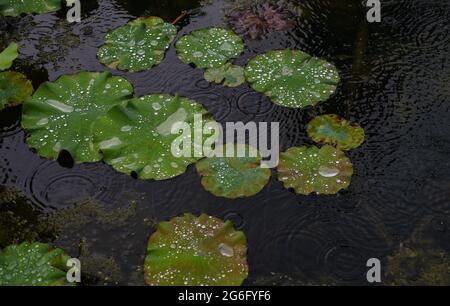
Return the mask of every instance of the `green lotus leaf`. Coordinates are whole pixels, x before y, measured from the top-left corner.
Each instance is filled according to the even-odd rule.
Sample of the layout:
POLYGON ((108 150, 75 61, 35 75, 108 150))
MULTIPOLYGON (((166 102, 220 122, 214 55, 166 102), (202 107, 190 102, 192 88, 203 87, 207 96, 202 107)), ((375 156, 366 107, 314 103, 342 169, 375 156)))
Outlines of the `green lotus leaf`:
POLYGON ((289 50, 275 50, 257 56, 248 63, 245 69, 245 75, 247 80, 251 85, 255 91, 262 93, 271 98, 273 102, 282 106, 294 108, 301 108, 310 105, 314 105, 329 98, 334 92, 339 82, 339 75, 335 66, 321 59, 315 58, 308 54, 301 51, 289 50))
POLYGON ((309 148, 305 147, 294 147, 289 149, 280 155, 280 161, 278 167, 278 178, 284 185, 286 189, 293 188, 297 194, 309 195, 314 192, 318 194, 336 194, 342 189, 346 188, 350 185, 353 172, 353 167, 351 161, 347 158, 343 152, 329 145, 326 145, 321 148, 313 147, 309 148))
POLYGON ((44 13, 56 11, 61 9, 61 0, 0 0, 0 14, 6 16, 15 16, 15 17, 19 16, 23 13, 44 13))
POLYGON ((41 243, 31 243, 25 242, 19 245, 11 245, 0 251, 0 286, 54 286, 73 285, 66 280, 67 262, 70 258, 63 250, 53 248, 49 245, 41 243))
POLYGON ((203 106, 193 101, 183 97, 158 94, 154 94, 140 98, 136 98, 111 109, 106 116, 99 118, 95 124, 93 129, 95 144, 101 151, 106 162, 119 171, 129 174, 134 172, 142 179, 164 180, 183 174, 188 166, 203 157, 202 153, 194 154, 194 148, 201 149, 203 140, 212 136, 197 138, 193 135, 194 131, 199 132, 208 124, 217 124, 203 106), (172 152, 172 144, 181 137, 189 146, 186 155, 183 149, 172 152), (184 122, 190 130, 182 132, 176 127, 176 133, 172 135, 172 127, 184 122))
POLYGON ((175 37, 177 32, 176 27, 169 23, 165 23, 160 17, 148 17, 146 18, 139 18, 130 22, 125 25, 114 30, 106 35, 105 39, 105 43, 98 51, 97 55, 99 60, 110 68, 135 72, 147 70, 158 64, 163 60, 166 51, 175 37))
POLYGON ((10 106, 14 106, 22 103, 25 99, 31 95, 33 91, 33 87, 31 83, 23 74, 17 72, 9 71, 4 72, 0 72, 0 110, 6 107, 10 106))
POLYGON ((206 158, 200 161, 196 165, 197 171, 202 178, 201 182, 206 190, 217 196, 235 199, 241 197, 246 197, 254 195, 261 191, 270 179, 271 173, 269 169, 261 167, 261 156, 257 150, 248 146, 229 144, 216 149, 222 157, 215 156, 206 158), (230 152, 234 152, 234 154, 225 154, 230 147, 230 152), (241 157, 236 153, 242 151, 241 157))
POLYGON ((364 129, 357 124, 352 123, 334 114, 327 114, 329 115, 316 116, 308 125, 308 134, 311 139, 318 143, 334 145, 338 150, 349 150, 357 148, 364 142, 365 134, 364 129))
POLYGON ((29 146, 36 149, 41 156, 51 159, 56 159, 62 150, 68 151, 76 162, 92 162, 101 160, 101 154, 93 147, 91 126, 94 121, 99 117, 106 114, 111 107, 127 99, 133 92, 132 85, 122 77, 114 77, 106 72, 100 73, 82 72, 75 75, 63 76, 54 82, 46 82, 39 87, 31 98, 27 99, 24 103, 22 118, 22 125, 30 134, 27 140, 29 146))
POLYGON ((0 70, 4 70, 8 69, 12 66, 13 62, 18 56, 18 46, 17 44, 13 42, 5 49, 0 53, 0 70))
POLYGON ((220 68, 221 67, 231 60, 238 57, 244 51, 244 45, 242 39, 233 32, 222 28, 214 27, 213 28, 201 29, 184 36, 177 42, 176 46, 177 50, 177 54, 181 61, 187 64, 193 63, 200 69, 220 68))
POLYGON ((219 286, 234 286, 241 285, 248 275, 248 268, 246 256, 247 250, 246 238, 243 232, 236 231, 230 221, 224 222, 220 219, 203 214, 198 217, 188 214, 174 218, 167 222, 160 222, 157 230, 149 239, 146 258, 144 264, 145 280, 147 284, 155 286, 196 286, 200 285, 219 286))
POLYGON ((205 80, 219 84, 223 83, 226 87, 236 87, 242 85, 245 81, 244 70, 242 67, 228 63, 218 68, 211 68, 206 70, 204 76, 205 80))

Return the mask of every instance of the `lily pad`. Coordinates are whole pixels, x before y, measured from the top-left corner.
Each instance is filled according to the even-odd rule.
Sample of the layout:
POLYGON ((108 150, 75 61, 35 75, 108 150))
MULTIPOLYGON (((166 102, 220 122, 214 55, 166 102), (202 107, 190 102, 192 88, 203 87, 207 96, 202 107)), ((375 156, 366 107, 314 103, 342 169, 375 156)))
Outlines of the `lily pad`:
POLYGON ((346 189, 350 185, 353 172, 353 167, 351 162, 345 155, 345 153, 329 145, 326 145, 321 148, 313 147, 309 148, 305 147, 294 147, 281 154, 278 169, 278 178, 284 185, 286 189, 293 188, 296 193, 306 195, 313 193, 322 194, 336 194, 342 189, 346 189))
POLYGON ((164 22, 160 17, 148 17, 146 18, 139 18, 130 22, 123 26, 107 34, 105 38, 105 43, 98 51, 97 56, 102 63, 109 66, 110 68, 135 72, 147 70, 160 63, 163 59, 166 51, 175 37, 177 32, 176 27, 169 23, 164 22))
POLYGON ((193 63, 200 69, 220 68, 221 67, 231 60, 238 57, 244 51, 244 45, 242 39, 233 32, 224 28, 212 27, 214 28, 201 29, 184 36, 177 42, 176 46, 177 50, 177 54, 181 61, 187 64, 193 63))
POLYGON ((206 190, 217 196, 235 199, 235 198, 252 196, 260 192, 268 182, 272 172, 266 168, 261 168, 261 156, 257 150, 248 146, 228 144, 222 147, 217 148, 218 152, 222 152, 221 157, 209 157, 199 161, 196 165, 197 171, 202 178, 201 182, 206 190), (227 147, 234 146, 234 157, 226 157, 227 147), (236 152, 240 149, 244 157, 237 157, 236 152))
POLYGON ((31 95, 33 91, 33 87, 31 83, 23 74, 17 72, 9 71, 4 72, 0 72, 0 110, 4 108, 9 106, 13 106, 21 104, 25 99, 31 95))
MULTIPOLYGON (((204 156, 195 157, 192 147, 202 148, 202 144, 193 137, 193 131, 200 129, 199 133, 207 123, 215 123, 212 117, 203 106, 190 99, 174 96, 159 94, 155 94, 133 99, 113 108, 96 122, 93 129, 96 146, 101 150, 105 161, 117 170, 128 174, 135 173, 142 179, 164 180, 183 174, 188 166, 204 156), (172 143, 182 135, 192 144, 187 156, 176 156, 172 151, 172 143), (190 129, 187 134, 178 133, 172 135, 172 127, 178 123, 186 123, 190 129), (199 126, 193 125, 198 117, 199 126)), ((176 155, 183 155, 181 149, 176 155)), ((202 142, 207 137, 199 139, 202 142)))
POLYGON ((23 13, 44 13, 56 11, 61 9, 61 0, 19 0, 21 1, 15 0, 0 0, 0 14, 6 16, 12 16, 16 17, 21 15, 23 13))
POLYGON ((339 81, 339 75, 335 66, 329 63, 324 60, 313 57, 305 52, 293 50, 275 50, 257 56, 248 63, 245 70, 246 79, 255 91, 262 93, 271 98, 273 102, 282 106, 293 108, 301 108, 310 105, 315 105, 319 102, 327 100, 335 91, 339 81))
POLYGON ((157 230, 149 239, 147 250, 147 255, 144 262, 145 280, 147 284, 155 286, 196 286, 200 285, 219 286, 234 286, 241 285, 248 275, 247 254, 247 247, 246 238, 243 232, 236 231, 230 221, 224 222, 220 219, 203 214, 197 218, 190 213, 183 216, 174 218, 168 222, 160 222, 157 230))
POLYGON ((0 286, 52 286, 73 285, 66 280, 67 262, 70 258, 63 250, 53 248, 49 245, 41 243, 30 243, 26 242, 19 245, 12 245, 7 247, 2 251, 0 251, 0 286))
POLYGON ((204 76, 205 80, 219 84, 223 83, 224 86, 231 87, 236 87, 242 85, 245 81, 244 70, 242 67, 228 63, 218 68, 211 68, 206 70, 204 76))
POLYGON ((11 43, 9 46, 0 53, 0 70, 4 70, 8 69, 12 66, 13 62, 18 56, 18 45, 15 43, 11 43))
POLYGON ((133 91, 131 84, 125 78, 112 76, 106 72, 100 73, 82 72, 75 75, 64 75, 54 82, 46 82, 39 87, 31 98, 26 100, 24 104, 22 119, 22 125, 31 134, 27 140, 29 146, 36 149, 41 156, 51 159, 56 159, 62 150, 68 151, 76 162, 92 162, 101 160, 101 154, 93 147, 91 127, 93 122, 99 117, 106 114, 111 107, 129 98, 133 91))
POLYGON ((357 148, 364 142, 365 134, 364 129, 357 124, 352 123, 334 114, 327 114, 329 115, 316 116, 308 125, 308 136, 314 141, 318 143, 329 144, 334 146, 340 150, 349 150, 357 148))

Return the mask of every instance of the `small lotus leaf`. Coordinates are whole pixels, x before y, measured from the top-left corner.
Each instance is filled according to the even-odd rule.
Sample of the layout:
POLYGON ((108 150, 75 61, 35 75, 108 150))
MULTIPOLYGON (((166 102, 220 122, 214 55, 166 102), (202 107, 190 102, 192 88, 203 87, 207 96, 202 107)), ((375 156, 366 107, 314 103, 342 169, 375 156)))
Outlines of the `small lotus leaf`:
POLYGON ((7 247, 2 251, 0 251, 0 286, 53 286, 74 285, 66 281, 67 262, 70 258, 63 250, 53 248, 49 245, 41 243, 31 243, 25 242, 19 245, 12 245, 7 247))
POLYGON ((216 286, 234 286, 241 285, 248 275, 248 268, 246 256, 247 250, 246 238, 243 232, 236 231, 230 221, 224 222, 220 219, 203 214, 197 218, 190 213, 183 216, 174 218, 167 222, 160 222, 157 230, 149 239, 144 266, 146 284, 156 286, 182 286, 186 285, 193 286, 203 285, 216 286))
POLYGON ((281 154, 278 169, 278 179, 284 184, 285 188, 293 188, 297 194, 309 195, 314 192, 318 194, 336 194, 342 189, 346 188, 350 185, 353 172, 353 167, 351 161, 347 158, 343 152, 329 145, 326 145, 321 148, 313 147, 309 148, 305 147, 294 147, 281 154))
POLYGON ((318 143, 334 145, 338 150, 349 150, 357 148, 364 142, 365 134, 364 130, 357 124, 352 123, 334 114, 327 114, 329 115, 316 116, 308 125, 308 134, 311 139, 318 143))
POLYGON ((195 157, 193 150, 189 150, 189 156, 184 156, 182 150, 175 152, 178 156, 174 155, 172 151, 172 143, 182 135, 185 139, 191 143, 191 147, 201 148, 204 137, 197 141, 193 135, 194 130, 200 132, 207 123, 216 124, 211 115, 199 104, 189 99, 176 96, 154 94, 128 101, 111 109, 106 116, 101 117, 95 124, 93 129, 95 142, 103 154, 105 161, 119 171, 129 174, 134 172, 142 179, 164 180, 183 174, 186 170, 187 166, 199 160, 202 156, 195 157), (180 133, 172 134, 172 128, 179 123, 187 123, 191 131, 180 133), (195 126, 195 118, 202 121, 199 126, 195 126))
POLYGON ((257 150, 248 146, 228 144, 216 149, 224 157, 209 157, 199 161, 196 165, 197 171, 202 177, 201 182, 205 189, 217 196, 221 197, 232 198, 246 197, 254 195, 261 191, 268 182, 271 175, 270 169, 261 167, 261 156, 257 150), (234 157, 226 157, 227 147, 231 147, 231 151, 236 153, 229 155, 234 157), (238 150, 242 152, 241 157, 237 154, 238 150))
POLYGON ((245 81, 244 70, 242 67, 228 63, 218 68, 211 68, 206 70, 204 76, 205 80, 219 84, 223 83, 226 87, 236 87, 242 85, 245 81))
POLYGON ((201 29, 184 36, 176 44, 177 50, 177 54, 181 61, 187 64, 194 63, 199 69, 219 68, 226 64, 229 61, 239 56, 244 51, 244 45, 242 39, 233 32, 222 28, 212 27, 214 28, 201 29))
POLYGON ((114 30, 106 35, 105 39, 105 43, 98 51, 98 57, 101 62, 113 69, 126 70, 133 72, 147 70, 160 63, 163 59, 166 51, 175 37, 177 32, 176 27, 169 23, 164 22, 160 17, 148 17, 146 18, 139 18, 130 22, 125 25, 114 30))
POLYGON ((13 62, 18 56, 18 46, 17 44, 13 42, 5 49, 0 53, 0 70, 4 70, 8 69, 12 66, 13 62))
POLYGON ((294 108, 301 108, 310 105, 316 105, 318 102, 327 100, 335 90, 339 81, 339 75, 335 66, 321 59, 315 58, 308 54, 301 51, 289 50, 276 50, 257 56, 248 63, 245 70, 246 79, 257 92, 263 93, 272 99, 273 102, 282 106, 294 108))
POLYGON ((33 87, 31 83, 23 74, 17 72, 9 71, 4 72, 0 72, 0 110, 6 107, 10 106, 14 106, 22 103, 25 99, 31 95, 33 91, 33 87))
POLYGON ((75 75, 63 76, 54 82, 46 82, 39 87, 31 98, 26 100, 24 104, 22 119, 22 125, 31 134, 27 140, 29 146, 36 148, 38 153, 42 156, 51 159, 56 159, 62 150, 68 151, 76 162, 92 162, 101 160, 101 154, 93 147, 91 125, 98 117, 104 115, 113 106, 127 99, 132 94, 133 89, 130 83, 122 77, 114 77, 106 72, 100 73, 82 72, 75 75))
POLYGON ((61 9, 61 0, 0 0, 0 14, 6 16, 12 16, 17 17, 24 13, 44 13, 56 11, 61 9))

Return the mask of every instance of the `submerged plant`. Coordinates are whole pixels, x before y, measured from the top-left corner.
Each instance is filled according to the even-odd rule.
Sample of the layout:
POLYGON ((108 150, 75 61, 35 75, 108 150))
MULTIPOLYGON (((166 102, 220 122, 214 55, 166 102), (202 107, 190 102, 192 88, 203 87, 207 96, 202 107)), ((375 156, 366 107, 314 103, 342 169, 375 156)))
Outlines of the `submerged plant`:
POLYGON ((245 75, 247 80, 251 85, 253 89, 270 97, 273 102, 282 106, 294 108, 301 108, 310 105, 314 105, 329 98, 334 92, 339 82, 339 75, 335 66, 321 59, 316 58, 304 52, 295 50, 275 50, 257 56, 248 63, 245 69, 245 75))
POLYGON ((61 9, 61 0, 19 0, 21 1, 15 0, 0 0, 0 14, 6 16, 12 16, 17 17, 24 13, 44 13, 56 11, 61 9))
POLYGON ((331 146, 326 145, 321 148, 313 147, 309 148, 305 147, 294 147, 281 154, 278 169, 278 179, 284 184, 285 188, 293 188, 296 193, 306 195, 313 193, 322 194, 337 194, 341 189, 345 189, 350 185, 353 172, 353 167, 351 162, 342 151, 338 150, 331 146))
MULTIPOLYGON (((172 178, 185 172, 187 167, 203 156, 195 156, 192 149, 188 147, 188 155, 180 151, 178 156, 173 156, 172 145, 175 140, 181 136, 180 130, 186 127, 180 126, 172 133, 175 124, 187 124, 191 131, 198 129, 203 129, 204 125, 217 124, 209 113, 201 105, 190 99, 174 96, 159 94, 154 94, 130 100, 113 108, 104 116, 98 119, 93 128, 95 146, 101 150, 104 160, 118 171, 130 174, 134 171, 139 178, 161 180, 172 178), (196 127, 195 123, 196 117, 203 119, 202 125, 196 127)), ((183 133, 183 137, 188 137, 193 147, 202 147, 203 138, 199 144, 190 131, 188 136, 183 133)))
POLYGON ((39 87, 31 98, 24 103, 22 118, 22 125, 30 134, 27 140, 29 146, 36 149, 41 156, 51 159, 56 159, 62 150, 68 151, 76 162, 92 162, 101 160, 101 154, 94 148, 91 127, 94 121, 100 116, 104 115, 113 106, 129 98, 133 91, 132 85, 122 77, 116 77, 106 72, 100 73, 82 72, 75 75, 64 75, 54 82, 46 82, 39 87))
POLYGON ((0 70, 4 70, 8 69, 12 66, 13 62, 18 56, 18 46, 17 44, 13 42, 5 49, 0 53, 0 70))
POLYGON ((245 38, 252 39, 257 39, 269 33, 279 31, 285 31, 294 27, 296 23, 296 16, 284 7, 268 1, 268 2, 252 4, 245 7, 236 8, 227 14, 226 18, 232 29, 239 35, 245 38))
POLYGON ((147 70, 160 63, 163 59, 166 51, 176 35, 177 30, 174 25, 164 22, 160 17, 147 17, 134 20, 119 28, 114 30, 106 35, 105 39, 105 43, 98 51, 97 55, 99 60, 110 68, 135 72, 147 70))
POLYGON ((206 69, 205 76, 206 81, 220 83, 225 80, 224 85, 232 87, 238 86, 244 83, 243 71, 242 67, 231 64, 231 60, 236 58, 244 51, 244 45, 242 39, 231 31, 221 28, 214 27, 195 31, 182 37, 177 43, 177 54, 181 61, 187 64, 194 64, 197 68, 206 69))
POLYGON ((427 246, 411 245, 406 246, 401 245, 400 249, 393 255, 388 257, 385 270, 384 283, 388 285, 401 286, 446 286, 450 285, 450 256, 443 250, 427 246))
POLYGON ((216 152, 221 152, 223 157, 209 157, 199 161, 196 165, 197 171, 202 177, 201 183, 206 190, 217 196, 235 199, 235 198, 246 197, 254 195, 261 191, 268 182, 271 175, 270 169, 265 168, 261 168, 261 157, 258 151, 248 146, 228 144, 224 146, 216 148, 216 152), (227 148, 233 147, 231 151, 238 152, 245 152, 244 157, 236 157, 238 154, 233 154, 234 157, 226 157, 227 148))
POLYGON ((31 83, 23 74, 17 72, 9 71, 4 72, 0 72, 0 110, 6 107, 18 105, 20 104, 28 97, 33 93, 33 87, 31 83))
POLYGON ((246 238, 243 232, 236 231, 230 221, 224 222, 217 218, 203 214, 198 217, 188 213, 180 217, 176 217, 167 222, 161 222, 156 232, 152 234, 148 242, 147 253, 144 264, 145 280, 147 284, 155 286, 188 286, 211 285, 220 286, 241 285, 248 275, 247 254, 247 247, 246 238))
POLYGON ((19 245, 11 245, 0 251, 0 286, 10 286, 14 285, 19 286, 53 286, 72 285, 66 281, 67 262, 70 258, 63 250, 54 248, 47 244, 39 243, 31 243, 25 242, 19 245))
POLYGON ((364 142, 365 134, 364 130, 358 124, 352 123, 334 114, 316 116, 314 119, 309 122, 307 131, 310 138, 317 143, 328 144, 335 146, 338 150, 349 150, 357 148, 364 142))

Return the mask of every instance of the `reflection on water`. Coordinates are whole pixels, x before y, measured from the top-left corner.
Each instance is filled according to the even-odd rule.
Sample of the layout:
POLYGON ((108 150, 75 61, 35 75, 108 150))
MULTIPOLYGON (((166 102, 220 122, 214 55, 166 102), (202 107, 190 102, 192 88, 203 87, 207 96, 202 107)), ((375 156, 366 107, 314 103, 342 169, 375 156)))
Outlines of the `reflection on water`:
MULTIPOLYGON (((76 257, 80 255, 80 239, 85 239, 89 251, 82 254, 92 262, 103 258, 116 267, 112 276, 119 279, 107 283, 142 284, 142 265, 146 241, 152 230, 153 220, 164 220, 184 212, 205 213, 232 220, 248 236, 250 275, 247 284, 365 284, 366 260, 372 257, 380 258, 385 263, 389 255, 401 253, 400 242, 409 241, 423 223, 433 241, 433 248, 449 253, 450 199, 449 173, 450 135, 449 76, 450 2, 434 0, 383 1, 382 24, 369 24, 364 21, 365 12, 360 1, 303 0, 299 5, 303 15, 296 27, 285 32, 269 33, 262 39, 246 39, 247 50, 235 63, 244 64, 257 54, 271 49, 290 48, 300 49, 337 64, 342 80, 337 91, 329 100, 317 106, 300 110, 281 108, 245 85, 238 88, 226 88, 204 82, 202 71, 183 64, 177 58, 173 44, 162 63, 151 70, 135 74, 115 71, 133 83, 137 95, 159 92, 184 95, 201 103, 220 121, 280 121, 281 147, 283 151, 292 146, 312 144, 306 134, 306 124, 317 114, 335 113, 363 126, 367 135, 365 144, 350 153, 355 173, 351 187, 335 196, 300 196, 284 189, 274 177, 262 192, 251 198, 232 200, 214 197, 203 189, 198 176, 192 167, 182 176, 163 182, 139 181, 118 173, 101 163, 63 167, 55 161, 44 161, 24 144, 25 134, 20 126, 20 107, 0 112, 0 184, 19 188, 27 199, 16 213, 17 220, 32 219, 38 214, 57 213, 68 208, 85 211, 87 207, 74 204, 94 201, 114 211, 129 204, 130 194, 136 202, 136 208, 118 228, 96 221, 81 226, 76 234, 69 228, 56 238, 43 231, 42 240, 50 239, 76 257)), ((47 79, 54 80, 61 75, 75 73, 81 70, 98 71, 109 70, 96 60, 96 52, 107 32, 122 25, 135 16, 158 15, 171 22, 185 9, 190 15, 179 24, 180 36, 196 29, 225 23, 222 7, 232 5, 230 1, 215 0, 200 9, 200 1, 138 1, 100 0, 86 2, 81 24, 66 24, 63 12, 0 20, 0 49, 13 37, 21 46, 21 54, 14 68, 32 79, 35 87, 47 79)), ((94 274, 90 282, 105 283, 100 276, 94 274)), ((325 176, 334 175, 333 169, 322 169, 325 176)))

